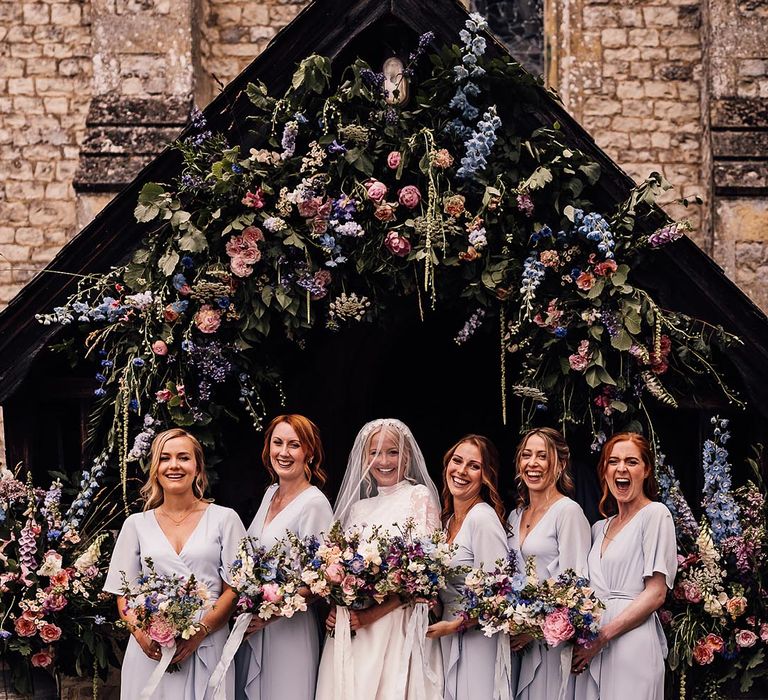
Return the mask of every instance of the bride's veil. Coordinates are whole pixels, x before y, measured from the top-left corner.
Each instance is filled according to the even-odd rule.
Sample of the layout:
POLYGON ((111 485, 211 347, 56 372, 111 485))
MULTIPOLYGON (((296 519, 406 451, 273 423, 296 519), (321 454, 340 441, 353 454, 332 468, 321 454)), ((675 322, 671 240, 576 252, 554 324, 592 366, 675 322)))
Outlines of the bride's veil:
POLYGON ((361 429, 356 438, 348 459, 347 467, 334 508, 334 519, 340 520, 345 526, 355 503, 363 499, 376 496, 378 492, 376 481, 370 472, 373 461, 379 451, 386 436, 390 435, 397 442, 399 454, 398 470, 409 482, 426 486, 429 491, 430 499, 438 508, 440 502, 437 488, 429 475, 424 457, 410 429, 400 419, 386 418, 368 422, 361 429))

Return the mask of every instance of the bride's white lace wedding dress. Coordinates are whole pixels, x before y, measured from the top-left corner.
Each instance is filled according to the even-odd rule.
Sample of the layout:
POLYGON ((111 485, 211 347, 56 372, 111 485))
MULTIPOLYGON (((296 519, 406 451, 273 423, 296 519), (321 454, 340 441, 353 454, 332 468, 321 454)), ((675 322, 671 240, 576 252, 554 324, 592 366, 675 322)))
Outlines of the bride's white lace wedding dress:
MULTIPOLYGON (((413 606, 403 606, 385 615, 377 621, 358 630, 351 642, 351 670, 354 692, 351 698, 344 697, 334 662, 336 639, 330 636, 326 640, 319 672, 316 700, 441 700, 443 677, 440 644, 424 638, 412 617, 417 614, 413 606)), ((359 526, 368 531, 375 526, 383 527, 394 534, 398 524, 403 525, 409 518, 413 519, 417 530, 424 534, 431 533, 440 526, 438 505, 426 486, 403 480, 392 486, 378 488, 377 496, 362 499, 354 503, 345 524, 359 526)))

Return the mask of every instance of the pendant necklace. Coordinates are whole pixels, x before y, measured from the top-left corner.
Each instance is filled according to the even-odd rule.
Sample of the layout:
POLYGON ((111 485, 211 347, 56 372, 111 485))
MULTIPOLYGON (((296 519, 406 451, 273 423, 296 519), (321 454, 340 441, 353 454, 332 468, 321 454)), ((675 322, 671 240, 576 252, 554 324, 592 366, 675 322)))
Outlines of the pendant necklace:
POLYGON ((175 518, 165 511, 158 509, 162 514, 178 527, 192 514, 199 503, 199 498, 191 508, 187 510, 183 516, 179 519, 175 518))

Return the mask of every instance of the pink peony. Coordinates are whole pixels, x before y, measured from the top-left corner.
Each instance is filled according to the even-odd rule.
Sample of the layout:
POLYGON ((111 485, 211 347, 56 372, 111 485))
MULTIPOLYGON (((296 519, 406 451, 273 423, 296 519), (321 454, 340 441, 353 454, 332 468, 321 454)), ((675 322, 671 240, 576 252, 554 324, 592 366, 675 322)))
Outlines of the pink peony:
POLYGON ((156 340, 152 345, 152 350, 155 354, 159 356, 163 356, 167 355, 168 351, 168 347, 166 343, 161 340, 156 340))
POLYGON ((53 659, 52 655, 46 651, 42 651, 33 655, 30 660, 32 665, 36 667, 46 668, 52 663, 53 659))
POLYGON ((548 645, 553 647, 572 638, 575 634, 575 630, 569 619, 568 610, 563 608, 548 614, 545 618, 542 630, 545 639, 548 645))
POLYGON ((398 168, 401 162, 402 158, 400 151, 393 151, 388 154, 387 159, 387 164, 389 168, 394 170, 398 168))
POLYGON ((586 370, 589 364, 589 358, 584 356, 580 354, 573 354, 568 357, 570 367, 575 371, 580 372, 586 370))
POLYGON ((344 575, 344 569, 340 564, 336 563, 329 564, 326 569, 326 578, 332 583, 340 583, 344 575))
POLYGON ((70 576, 69 571, 65 569, 63 569, 50 576, 51 585, 58 587, 65 587, 68 585, 70 576))
POLYGON ((375 202, 381 202, 386 196, 388 189, 385 184, 375 179, 370 179, 365 184, 368 197, 375 202))
POLYGON ((343 579, 341 582, 341 586, 342 592, 346 595, 351 595, 354 593, 358 583, 358 579, 354 575, 348 574, 343 579))
POLYGON ((62 629, 54 624, 50 623, 46 623, 40 628, 39 635, 45 643, 50 643, 56 641, 61 637, 62 629))
POLYGON ((29 637, 34 636, 37 631, 37 628, 35 622, 25 617, 20 617, 15 620, 14 626, 17 633, 20 637, 29 637))
POLYGON ((385 245, 392 254, 401 257, 405 257, 411 252, 411 245, 408 239, 401 236, 395 231, 389 231, 385 238, 385 245))
POLYGON ((160 390, 156 392, 156 401, 160 403, 164 403, 168 401, 172 398, 172 392, 167 389, 163 389, 165 390, 160 390))
POLYGON ((265 240, 263 232, 258 227, 252 226, 248 226, 242 231, 241 237, 244 244, 249 247, 255 248, 259 242, 263 242, 265 240))
POLYGON ((692 581, 684 581, 682 584, 682 588, 685 598, 688 602, 695 603, 701 602, 702 598, 702 594, 697 584, 692 581))
POLYGON ((399 190, 398 197, 399 203, 407 208, 412 209, 416 208, 419 204, 421 200, 421 194, 418 188, 412 185, 408 185, 399 190))
POLYGON ((214 333, 219 329, 221 322, 221 313, 207 304, 202 306, 194 317, 194 321, 198 329, 203 333, 209 334, 214 333))
POLYGON ((763 623, 760 627, 760 637, 763 641, 768 643, 768 623, 763 623))
POLYGON ((280 601, 282 598, 279 585, 274 583, 267 583, 263 585, 262 590, 263 599, 267 602, 271 603, 280 601))
POLYGON ((617 268, 617 264, 614 260, 610 259, 603 262, 597 264, 594 268, 595 274, 599 276, 609 276, 616 272, 617 268))
POLYGON ((322 197, 314 197, 300 202, 296 205, 300 215, 305 218, 312 218, 317 216, 319 208, 322 204, 322 197))
POLYGON ((153 617, 148 630, 148 635, 161 646, 168 647, 172 646, 176 636, 173 628, 164 617, 157 615, 153 617))
POLYGON ((693 659, 700 665, 706 665, 711 663, 714 659, 714 650, 703 640, 696 643, 693 650, 693 659))
POLYGON ((753 632, 749 630, 739 630, 736 635, 736 642, 738 646, 743 648, 747 647, 751 647, 755 645, 759 637, 753 632))

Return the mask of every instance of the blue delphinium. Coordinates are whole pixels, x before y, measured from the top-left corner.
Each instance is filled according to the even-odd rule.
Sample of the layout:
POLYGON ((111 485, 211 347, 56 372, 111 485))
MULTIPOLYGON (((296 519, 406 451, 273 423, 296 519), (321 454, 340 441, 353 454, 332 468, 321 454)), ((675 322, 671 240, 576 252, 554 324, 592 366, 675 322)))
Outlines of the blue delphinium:
POLYGON ((73 530, 77 530, 80 526, 81 521, 91 504, 92 499, 99 487, 99 481, 105 473, 106 457, 103 453, 93 461, 94 463, 90 470, 83 471, 80 483, 80 489, 63 519, 61 529, 63 533, 73 530))
POLYGON ((127 461, 136 461, 146 456, 149 452, 152 441, 156 433, 160 423, 153 418, 150 414, 144 416, 143 425, 143 430, 136 436, 132 447, 127 456, 127 461))
POLYGON ((607 221, 599 213, 584 213, 583 210, 577 209, 575 211, 574 220, 578 233, 588 240, 596 242, 598 250, 602 253, 607 260, 614 257, 613 251, 615 244, 614 236, 607 221))
POLYGON ((496 132, 501 126, 501 120, 497 115, 495 106, 491 106, 486 111, 473 134, 465 144, 466 152, 461 162, 461 166, 457 172, 457 176, 462 179, 466 179, 472 177, 479 172, 485 169, 487 163, 486 159, 497 139, 496 132))
POLYGON ((739 519, 739 508, 732 494, 732 485, 728 450, 724 447, 731 435, 727 432, 728 421, 714 416, 711 421, 714 426, 713 437, 705 441, 703 452, 704 486, 703 491, 703 504, 711 527, 714 543, 718 544, 727 538, 741 535, 742 531, 739 519))
POLYGON ((546 274, 546 268, 540 261, 536 253, 531 253, 526 259, 524 263, 524 267, 522 275, 520 292, 521 292, 523 301, 525 302, 528 312, 532 311, 532 303, 537 289, 546 274))
POLYGON ((479 85, 472 79, 482 77, 486 72, 479 64, 479 60, 484 54, 486 47, 486 40, 480 33, 487 30, 488 26, 484 18, 476 13, 472 13, 465 24, 465 28, 461 30, 460 37, 462 44, 462 63, 454 67, 454 81, 457 85, 456 91, 448 106, 459 115, 447 125, 446 131, 453 136, 466 140, 471 136, 471 129, 469 125, 475 121, 480 113, 478 108, 472 104, 469 98, 478 96, 481 92, 479 85))
POLYGON ((678 537, 683 536, 692 540, 697 539, 699 532, 699 526, 682 491, 679 481, 676 476, 673 466, 667 463, 664 453, 657 453, 657 477, 662 502, 666 505, 673 517, 678 537))

